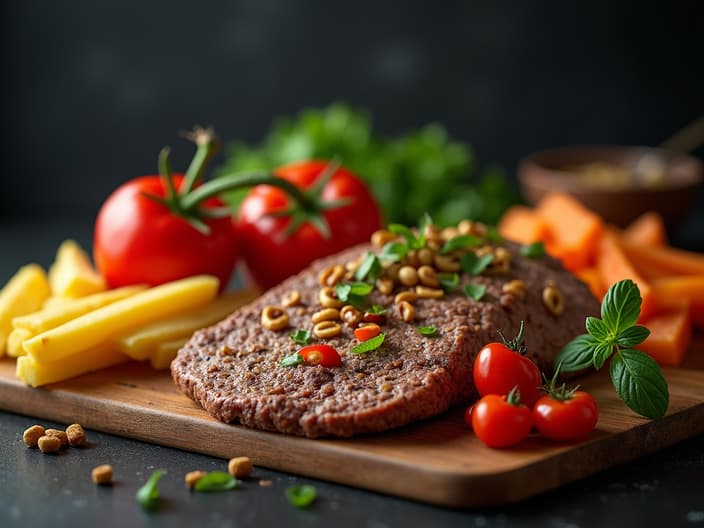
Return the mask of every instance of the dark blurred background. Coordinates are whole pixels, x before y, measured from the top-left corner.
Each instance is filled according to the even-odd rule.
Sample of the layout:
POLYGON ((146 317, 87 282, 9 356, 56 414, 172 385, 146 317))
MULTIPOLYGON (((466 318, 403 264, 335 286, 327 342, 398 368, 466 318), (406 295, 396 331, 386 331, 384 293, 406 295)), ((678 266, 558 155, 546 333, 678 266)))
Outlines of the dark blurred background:
POLYGON ((174 166, 184 168, 193 149, 177 133, 196 123, 213 124, 223 139, 261 140, 276 116, 341 100, 369 109, 379 132, 392 135, 431 122, 443 123, 454 137, 471 143, 480 162, 498 162, 513 178, 517 161, 525 154, 544 147, 578 143, 657 144, 704 112, 704 2, 561 2, 555 1, 379 2, 347 2, 264 0, 189 2, 99 2, 76 0, 69 2, 5 2, 3 24, 3 182, 0 194, 0 220, 8 223, 20 218, 70 216, 90 219, 113 188, 129 178, 154 171, 158 150, 167 143, 174 147, 174 166))

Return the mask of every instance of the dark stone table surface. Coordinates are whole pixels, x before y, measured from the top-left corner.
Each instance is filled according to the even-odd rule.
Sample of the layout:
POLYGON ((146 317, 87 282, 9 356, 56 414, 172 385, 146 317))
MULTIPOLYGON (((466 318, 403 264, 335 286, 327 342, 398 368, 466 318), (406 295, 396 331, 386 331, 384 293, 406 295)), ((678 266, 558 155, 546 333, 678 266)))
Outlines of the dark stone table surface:
MULTIPOLYGON (((56 456, 44 455, 22 444, 22 430, 35 422, 54 427, 66 425, 0 411, 0 527, 61 526, 149 526, 256 527, 273 526, 382 528, 386 527, 515 526, 557 528, 651 526, 704 526, 704 436, 696 437, 659 452, 516 504, 499 508, 462 511, 446 509, 255 467, 255 479, 243 482, 241 488, 226 493, 192 494, 183 485, 183 474, 194 469, 213 470, 226 468, 224 460, 89 431, 89 446, 84 450, 69 449, 56 456), (168 470, 160 485, 163 499, 159 510, 151 514, 141 510, 135 499, 136 490, 158 467, 168 470), (306 483, 316 486, 319 498, 312 508, 300 511, 287 503, 284 490, 290 485, 306 483), (113 464, 116 479, 113 487, 97 487, 90 481, 91 468, 103 463, 113 464), (259 486, 258 478, 272 481, 269 487, 259 486)), ((68 236, 89 247, 91 222, 83 220, 57 222, 3 222, 0 226, 0 282, 4 282, 20 265, 32 261, 48 266, 59 243, 68 236)), ((686 231, 690 247, 699 245, 702 232, 695 226, 686 231)))

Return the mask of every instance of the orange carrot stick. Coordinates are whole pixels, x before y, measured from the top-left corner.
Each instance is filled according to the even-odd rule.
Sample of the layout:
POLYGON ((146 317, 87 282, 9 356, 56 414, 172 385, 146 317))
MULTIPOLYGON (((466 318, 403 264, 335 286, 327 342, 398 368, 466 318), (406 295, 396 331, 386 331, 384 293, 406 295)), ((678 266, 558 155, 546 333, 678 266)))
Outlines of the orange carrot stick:
POLYGON ((547 227, 540 216, 532 209, 528 207, 519 205, 515 205, 506 210, 499 223, 497 229, 503 238, 525 244, 529 244, 546 239, 548 234, 547 227))
POLYGON ((681 303, 680 306, 654 316, 642 323, 650 329, 650 336, 641 344, 637 348, 653 357, 660 365, 671 366, 679 366, 682 362, 689 347, 692 336, 692 327, 689 306, 685 303, 681 303))
POLYGON ((664 222, 661 215, 657 212, 651 211, 641 215, 622 231, 622 235, 623 239, 635 244, 640 244, 652 246, 664 246, 667 242, 667 237, 664 222))

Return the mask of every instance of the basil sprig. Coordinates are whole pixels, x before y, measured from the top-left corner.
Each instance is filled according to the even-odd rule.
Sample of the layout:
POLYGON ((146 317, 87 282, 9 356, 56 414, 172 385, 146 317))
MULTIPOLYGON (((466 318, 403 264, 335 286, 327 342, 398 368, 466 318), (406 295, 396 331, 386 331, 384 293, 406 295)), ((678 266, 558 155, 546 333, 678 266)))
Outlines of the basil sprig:
POLYGON ((642 304, 642 299, 637 285, 632 280, 623 280, 611 286, 603 299, 601 309, 601 319, 589 316, 586 321, 587 333, 576 337, 562 349, 555 362, 565 372, 582 370, 592 366, 598 370, 611 358, 610 375, 616 391, 625 404, 638 414, 653 419, 662 417, 667 410, 669 402, 669 392, 667 383, 659 366, 650 356, 634 348, 648 337, 650 331, 642 326, 636 325, 642 304))
POLYGON ((155 510, 159 504, 160 494, 158 486, 158 481, 167 471, 163 469, 155 470, 147 481, 136 493, 136 499, 143 508, 147 510, 155 510))
POLYGON ((198 492, 215 492, 231 490, 237 486, 238 481, 227 472, 219 471, 214 471, 208 473, 198 480, 193 489, 198 492))
POLYGON ((381 272, 382 268, 378 258, 373 252, 367 252, 364 259, 355 272, 355 278, 359 281, 363 281, 368 280, 374 282, 381 272))
POLYGON ((335 291, 337 296, 340 301, 351 304, 359 309, 366 304, 366 296, 370 294, 374 287, 373 285, 365 282, 345 282, 336 284, 335 291))

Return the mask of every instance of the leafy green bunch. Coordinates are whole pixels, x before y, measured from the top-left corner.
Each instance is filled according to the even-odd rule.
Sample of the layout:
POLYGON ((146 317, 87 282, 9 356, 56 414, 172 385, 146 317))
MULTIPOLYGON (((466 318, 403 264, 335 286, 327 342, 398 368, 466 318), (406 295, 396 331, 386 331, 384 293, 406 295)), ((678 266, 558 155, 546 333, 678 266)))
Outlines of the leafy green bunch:
POLYGON ((647 328, 636 324, 640 314, 642 299, 637 285, 632 280, 623 280, 611 286, 603 299, 601 310, 601 319, 594 317, 587 317, 586 322, 587 333, 578 336, 564 347, 557 358, 555 364, 563 372, 580 371, 593 367, 599 371, 611 357, 610 375, 616 391, 622 400, 635 412, 649 418, 657 418, 663 416, 667 410, 669 401, 668 385, 657 363, 648 355, 634 348, 648 337, 650 332, 647 328))
MULTIPOLYGON (((455 224, 464 217, 495 224, 505 209, 519 199, 516 192, 508 183, 502 170, 497 167, 490 167, 478 172, 472 148, 466 143, 452 140, 443 126, 431 124, 397 137, 387 138, 375 133, 370 117, 366 112, 338 102, 322 109, 306 109, 293 118, 285 117, 277 119, 261 144, 254 146, 236 140, 225 147, 226 162, 217 171, 218 176, 258 170, 269 170, 287 163, 307 159, 337 159, 367 182, 383 210, 386 222, 410 225, 425 212, 431 213, 439 225, 455 224)), ((244 194, 239 190, 226 197, 231 204, 237 205, 244 194)))

